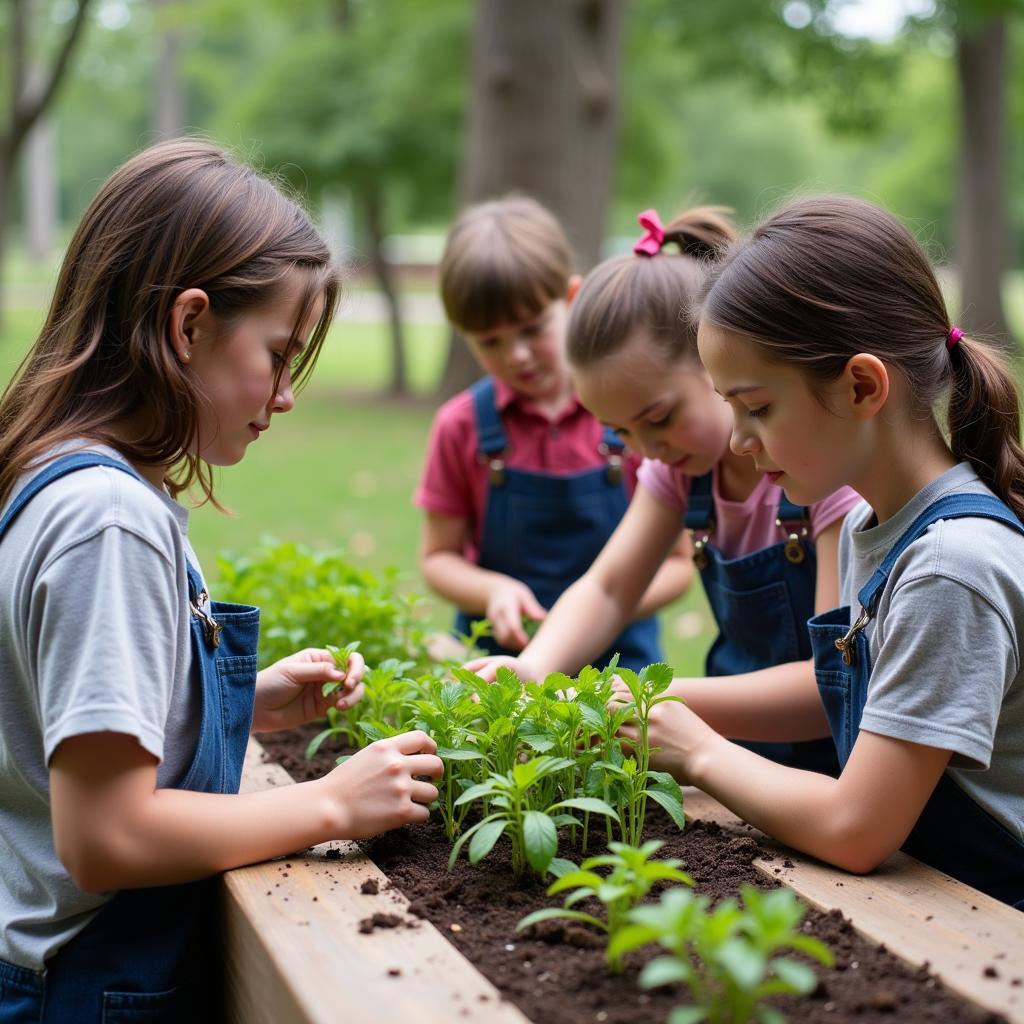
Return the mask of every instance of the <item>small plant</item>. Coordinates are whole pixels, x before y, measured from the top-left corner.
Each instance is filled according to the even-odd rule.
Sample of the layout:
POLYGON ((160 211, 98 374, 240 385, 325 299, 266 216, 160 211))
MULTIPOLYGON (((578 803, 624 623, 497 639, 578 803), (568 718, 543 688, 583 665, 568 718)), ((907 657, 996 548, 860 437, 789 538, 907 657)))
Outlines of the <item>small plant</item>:
MULTIPOLYGON (((330 652, 337 667, 343 672, 347 670, 350 655, 360 647, 360 641, 353 641, 342 649, 330 644, 325 645, 326 649, 330 652)), ((322 693, 325 697, 338 690, 342 685, 343 681, 330 681, 322 684, 322 693)))
POLYGON ((807 995, 818 983, 812 967, 775 954, 794 949, 829 967, 834 963, 832 952, 821 942, 796 930, 807 910, 789 889, 780 888, 764 893, 749 885, 742 888, 743 909, 732 899, 724 900, 711 912, 708 898, 677 887, 664 892, 658 904, 640 906, 628 912, 630 923, 609 942, 609 956, 619 956, 654 941, 673 954, 656 958, 647 964, 640 976, 641 986, 649 987, 683 982, 694 996, 695 1005, 674 1008, 667 1024, 743 1024, 755 1020, 765 1024, 784 1024, 782 1013, 761 1003, 773 995, 807 995))
POLYGON ((566 825, 579 825, 578 820, 567 811, 575 809, 609 816, 617 820, 617 813, 605 801, 584 797, 572 797, 546 805, 537 803, 536 793, 545 779, 571 766, 572 760, 542 756, 516 765, 506 774, 492 773, 484 782, 471 787, 455 801, 456 807, 483 799, 489 809, 484 818, 461 835, 454 845, 449 860, 449 870, 453 867, 463 846, 469 841, 469 863, 476 864, 490 852, 502 834, 508 833, 512 846, 512 866, 515 877, 521 877, 528 866, 541 877, 551 868, 558 845, 557 828, 566 825))
MULTIPOLYGON (((664 845, 661 841, 650 840, 638 848, 615 842, 609 844, 610 853, 590 858, 582 863, 579 869, 563 874, 547 890, 549 896, 570 890, 562 908, 546 908, 530 914, 518 923, 517 931, 544 920, 564 918, 586 922, 605 932, 611 941, 627 923, 629 911, 638 905, 658 882, 672 882, 692 886, 694 880, 680 869, 681 860, 650 861, 649 857, 664 845), (588 897, 595 897, 605 906, 605 920, 584 912, 571 909, 575 904, 588 897), (611 869, 607 876, 600 876, 594 869, 606 866, 611 869)), ((608 967, 613 972, 621 971, 624 964, 624 954, 613 956, 608 954, 608 967)))

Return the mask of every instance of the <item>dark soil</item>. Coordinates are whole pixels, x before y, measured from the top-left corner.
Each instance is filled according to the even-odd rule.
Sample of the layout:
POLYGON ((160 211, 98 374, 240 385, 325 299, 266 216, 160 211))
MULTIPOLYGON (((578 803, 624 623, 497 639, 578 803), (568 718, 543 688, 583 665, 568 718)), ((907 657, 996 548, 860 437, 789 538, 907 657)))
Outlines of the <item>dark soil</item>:
MULTIPOLYGON (((637 984, 637 976, 649 954, 633 954, 623 975, 606 972, 603 937, 592 928, 572 922, 550 921, 516 933, 516 924, 531 911, 560 901, 545 894, 545 885, 530 877, 517 885, 512 878, 508 848, 504 840, 475 868, 463 858, 451 873, 446 864, 451 847, 436 816, 425 825, 400 828, 361 845, 409 901, 409 914, 431 921, 511 1001, 535 1024, 635 1024, 639 1021, 662 1024, 672 1007, 688 1002, 685 991, 671 986, 645 992, 637 984)), ((857 935, 849 922, 837 911, 826 913, 811 909, 801 927, 827 944, 836 956, 835 968, 814 967, 820 980, 816 991, 802 1000, 782 998, 772 1001, 791 1022, 810 1022, 996 1024, 1005 1020, 951 994, 924 967, 916 969, 857 935)), ((661 814, 652 816, 646 837, 666 840, 657 857, 678 857, 696 881, 696 890, 717 901, 747 882, 768 889, 773 883, 752 866, 754 858, 770 858, 748 826, 737 832, 708 822, 690 821, 682 834, 661 814)), ((318 777, 333 767, 336 752, 321 753, 310 763, 305 760, 305 747, 318 730, 311 728, 258 737, 269 755, 298 780, 318 777)), ((360 923, 360 932, 405 923, 398 915, 375 915, 390 918, 386 923, 369 917, 360 923)))

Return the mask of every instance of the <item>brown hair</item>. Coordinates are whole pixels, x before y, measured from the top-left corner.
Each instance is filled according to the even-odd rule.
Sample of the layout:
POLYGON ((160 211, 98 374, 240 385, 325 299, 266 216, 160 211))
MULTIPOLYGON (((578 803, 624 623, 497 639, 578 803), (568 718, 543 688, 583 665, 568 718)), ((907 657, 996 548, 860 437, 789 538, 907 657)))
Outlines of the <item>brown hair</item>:
POLYGON ((538 315, 550 303, 566 296, 573 263, 571 248, 559 223, 545 207, 529 197, 508 196, 466 208, 456 219, 449 232, 439 268, 441 297, 450 323, 464 331, 482 332, 499 325, 519 322, 538 315))
POLYGON ((850 197, 838 196, 799 200, 772 216, 731 252, 712 277, 700 316, 704 321, 746 336, 762 347, 768 358, 799 367, 813 383, 837 380, 850 357, 861 352, 873 354, 904 377, 918 412, 931 417, 937 401, 948 392, 948 423, 951 449, 956 459, 969 461, 984 482, 1020 515, 1024 517, 1024 454, 1020 442, 1020 406, 1015 381, 1000 357, 981 341, 964 338, 950 350, 946 348, 951 327, 942 294, 923 248, 894 216, 870 203, 850 197))
POLYGON ((638 328, 647 331, 668 362, 697 358, 696 319, 689 312, 700 293, 708 265, 737 237, 723 207, 700 207, 681 213, 666 226, 662 253, 652 256, 629 254, 607 259, 587 274, 571 308, 567 334, 567 350, 570 361, 579 368, 609 356, 621 349, 638 328), (664 246, 671 243, 678 247, 678 253, 665 253, 664 246))
POLYGON ((292 374, 298 385, 312 368, 338 302, 339 279, 328 249, 297 202, 283 195, 271 182, 202 139, 181 139, 155 145, 124 163, 99 190, 70 241, 43 330, 0 399, 0 503, 26 467, 58 443, 79 437, 110 445, 138 464, 175 466, 175 478, 165 481, 174 495, 196 482, 204 500, 213 499, 211 467, 190 451, 196 440, 198 409, 205 398, 186 369, 178 362, 168 338, 169 313, 178 295, 189 286, 205 290, 213 311, 226 328, 242 314, 268 303, 293 269, 305 275, 305 287, 293 341, 320 294, 325 307, 292 374), (130 441, 118 436, 115 428, 142 413, 150 424, 130 441))

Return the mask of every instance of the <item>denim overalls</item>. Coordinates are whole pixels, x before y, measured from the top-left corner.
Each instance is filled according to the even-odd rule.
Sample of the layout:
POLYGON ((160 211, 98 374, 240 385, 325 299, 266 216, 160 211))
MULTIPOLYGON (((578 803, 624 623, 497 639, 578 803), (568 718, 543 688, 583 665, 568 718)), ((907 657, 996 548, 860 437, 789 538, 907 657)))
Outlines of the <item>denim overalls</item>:
MULTIPOLYGON (((944 496, 926 508, 896 543, 857 595, 863 610, 854 625, 849 606, 814 617, 808 624, 814 653, 817 681, 841 764, 845 766, 858 734, 871 674, 870 645, 865 628, 876 612, 878 600, 898 557, 936 520, 978 516, 999 520, 1024 535, 1024 527, 1002 501, 988 494, 963 493, 944 496)), ((1024 910, 1024 845, 944 773, 902 848, 915 857, 1000 900, 1024 910)))
MULTIPOLYGON (((623 516, 628 504, 622 469, 622 443, 612 430, 606 428, 600 448, 607 465, 571 474, 557 475, 505 467, 503 457, 509 444, 496 406, 494 380, 487 376, 472 386, 479 456, 489 467, 489 486, 478 563, 481 567, 513 577, 527 584, 541 605, 549 609, 566 589, 587 571, 623 516)), ((650 617, 631 623, 593 664, 602 668, 617 651, 620 665, 636 670, 662 659, 656 618, 650 617)), ((487 637, 477 643, 491 654, 516 654, 487 637)), ((471 616, 459 611, 454 628, 468 634, 471 616)))
MULTIPOLYGON (((218 892, 216 877, 185 884, 119 891, 96 914, 89 924, 48 960, 40 973, 0 961, 0 1022, 6 1024, 195 1024, 220 1017, 215 994, 223 962, 216 935, 218 892)), ((173 788, 210 793, 237 793, 253 711, 259 612, 255 607, 209 602, 197 570, 188 565, 192 654, 202 668, 202 717, 197 747, 189 768, 173 788)), ((19 493, 0 523, 0 538, 30 499, 56 478, 89 466, 103 465, 137 476, 127 465, 100 454, 79 453, 54 460, 19 493)))
MULTIPOLYGON (((750 672, 812 657, 805 623, 815 612, 816 556, 814 544, 806 537, 809 523, 808 510, 781 496, 776 521, 788 539, 736 559, 725 559, 711 543, 715 529, 712 472, 693 479, 684 523, 694 537, 694 559, 699 569, 706 594, 720 632, 706 657, 706 676, 724 676, 750 672)), ((777 762, 799 768, 837 775, 839 768, 833 743, 828 737, 809 741, 789 742, 742 741, 741 745, 777 762)))

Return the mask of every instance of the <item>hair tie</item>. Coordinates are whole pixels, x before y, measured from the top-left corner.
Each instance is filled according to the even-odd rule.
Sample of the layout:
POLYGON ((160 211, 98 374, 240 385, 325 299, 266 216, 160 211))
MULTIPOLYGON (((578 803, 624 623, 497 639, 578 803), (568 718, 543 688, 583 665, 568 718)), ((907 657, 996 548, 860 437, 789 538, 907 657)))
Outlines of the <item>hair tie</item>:
POLYGON ((652 208, 641 212, 638 216, 638 222, 645 230, 645 234, 633 245, 633 252, 638 255, 655 256, 659 254, 665 240, 665 231, 656 210, 652 208))
POLYGON ((964 332, 958 327, 954 326, 949 329, 947 335, 946 346, 948 351, 951 351, 959 342, 964 336, 964 332))

